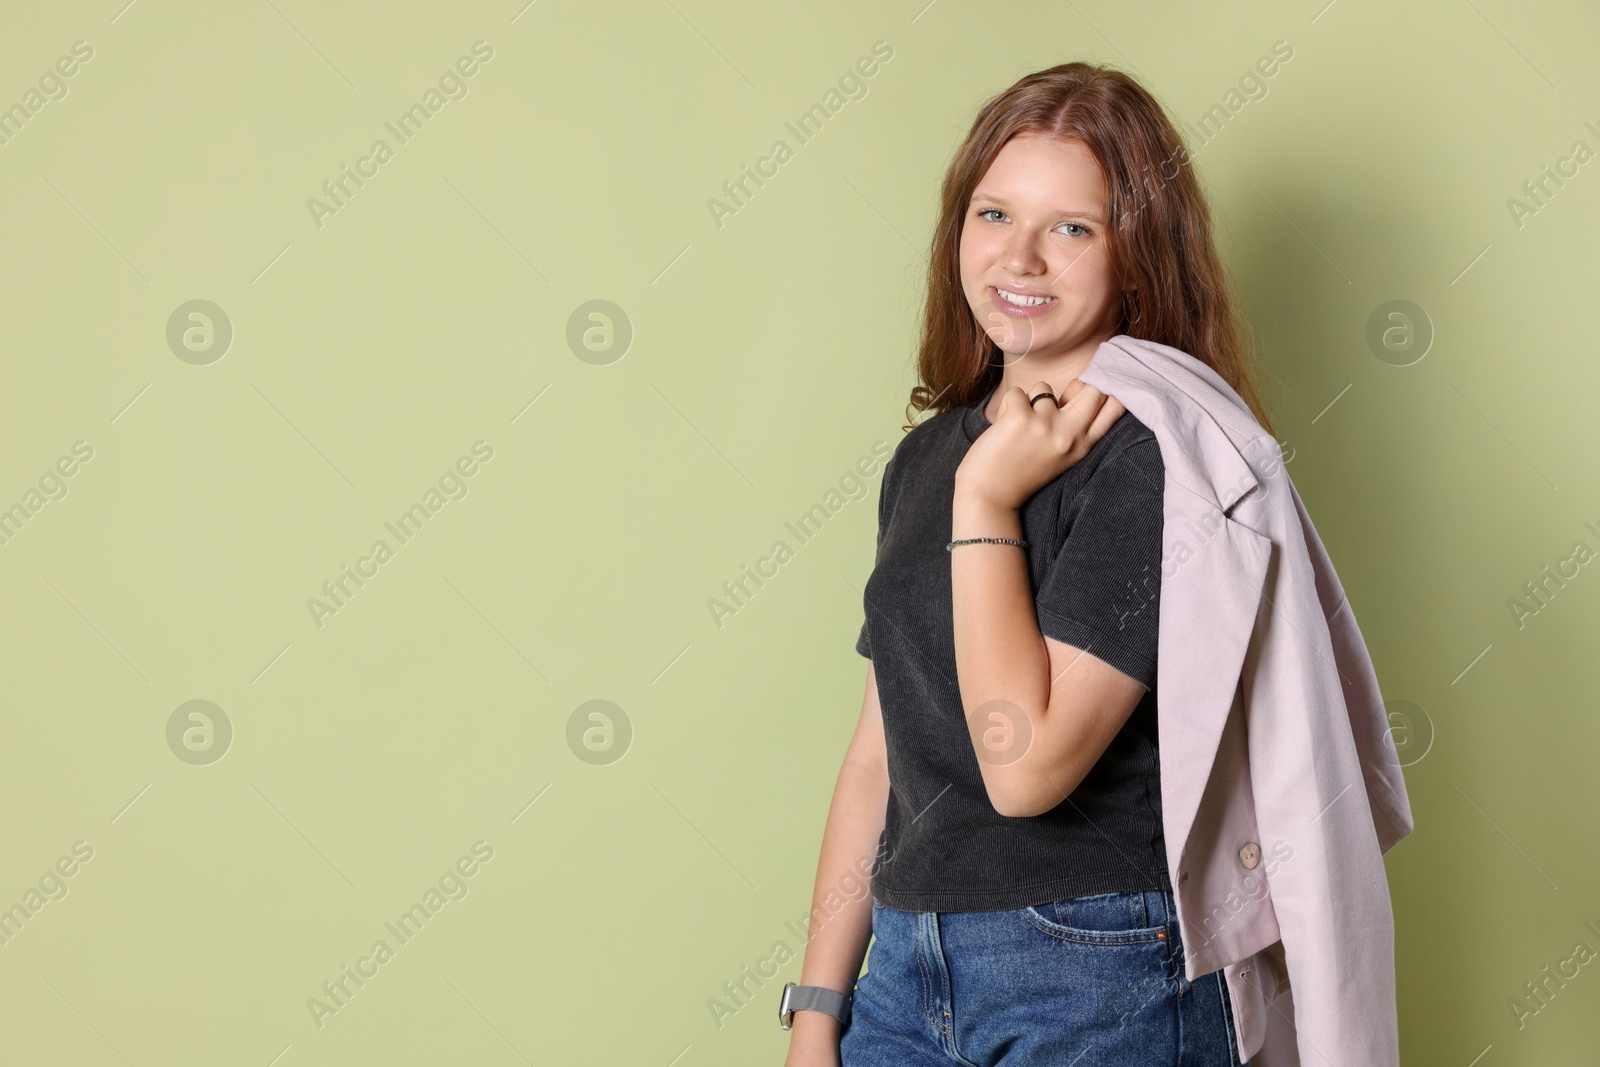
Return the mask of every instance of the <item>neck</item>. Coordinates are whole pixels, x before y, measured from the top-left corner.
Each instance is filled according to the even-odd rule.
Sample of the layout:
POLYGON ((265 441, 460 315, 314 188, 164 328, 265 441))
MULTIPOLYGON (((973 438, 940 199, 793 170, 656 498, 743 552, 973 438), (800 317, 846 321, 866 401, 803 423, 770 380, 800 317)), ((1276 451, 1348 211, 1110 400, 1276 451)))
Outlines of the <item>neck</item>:
MULTIPOLYGON (((1012 386, 1028 391, 1038 382, 1045 381, 1058 398, 1064 398, 1067 384, 1089 366, 1094 354, 1105 338, 1094 338, 1079 345, 1065 353, 1044 357, 1032 353, 1007 363, 993 396, 997 397, 1012 386)), ((992 421, 998 401, 992 401, 986 411, 992 421)))

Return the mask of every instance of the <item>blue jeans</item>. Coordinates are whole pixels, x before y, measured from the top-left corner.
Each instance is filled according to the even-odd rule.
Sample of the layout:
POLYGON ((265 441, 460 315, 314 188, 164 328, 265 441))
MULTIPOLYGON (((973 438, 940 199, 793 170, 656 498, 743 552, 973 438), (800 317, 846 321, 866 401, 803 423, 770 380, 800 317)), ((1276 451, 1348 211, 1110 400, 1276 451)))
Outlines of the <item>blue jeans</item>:
POLYGON ((1014 910, 979 912, 905 912, 874 901, 868 972, 857 981, 850 1021, 841 1034, 841 1067, 1239 1067, 1230 1003, 1220 970, 1190 982, 1184 977, 1182 945, 1171 892, 1153 890, 1077 897, 1014 910))

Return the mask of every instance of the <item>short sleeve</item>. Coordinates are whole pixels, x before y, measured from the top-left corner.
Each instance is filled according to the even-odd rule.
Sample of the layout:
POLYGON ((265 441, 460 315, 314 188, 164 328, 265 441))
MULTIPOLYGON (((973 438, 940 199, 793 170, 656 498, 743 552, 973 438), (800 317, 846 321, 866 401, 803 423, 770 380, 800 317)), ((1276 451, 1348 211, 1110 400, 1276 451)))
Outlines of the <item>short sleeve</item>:
POLYGON ((1151 435, 1123 447, 1098 467, 1068 506, 1076 512, 1061 548, 1036 592, 1036 614, 1041 634, 1085 650, 1152 690, 1156 674, 1165 477, 1159 442, 1151 435))
MULTIPOLYGON (((892 455, 883 468, 878 506, 878 525, 874 569, 881 560, 885 533, 891 509, 890 473, 894 459, 892 455)), ((864 612, 864 619, 854 649, 862 656, 871 659, 872 653, 870 641, 869 624, 864 612)))

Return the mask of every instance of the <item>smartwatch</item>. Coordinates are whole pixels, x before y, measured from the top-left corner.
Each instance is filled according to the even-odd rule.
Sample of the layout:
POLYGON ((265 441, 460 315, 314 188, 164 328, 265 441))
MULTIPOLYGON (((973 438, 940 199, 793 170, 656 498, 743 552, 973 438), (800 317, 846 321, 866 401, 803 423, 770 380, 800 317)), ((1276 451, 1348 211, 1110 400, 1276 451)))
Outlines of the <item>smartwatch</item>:
POLYGON ((797 1010, 816 1010, 832 1015, 844 1026, 849 1022, 853 993, 843 993, 824 987, 799 985, 789 982, 783 987, 779 1010, 779 1020, 782 1030, 792 1029, 793 1012, 797 1010))

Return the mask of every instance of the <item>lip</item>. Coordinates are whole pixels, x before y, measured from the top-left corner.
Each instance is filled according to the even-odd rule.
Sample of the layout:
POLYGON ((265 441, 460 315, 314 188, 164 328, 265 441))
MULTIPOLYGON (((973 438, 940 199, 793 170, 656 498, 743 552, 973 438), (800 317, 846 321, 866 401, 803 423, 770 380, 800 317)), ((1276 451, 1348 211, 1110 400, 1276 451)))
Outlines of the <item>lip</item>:
POLYGON ((1051 310, 1058 302, 1059 298, 1051 294, 1015 285, 998 286, 990 285, 989 289, 995 291, 991 297, 991 303, 1005 315, 1020 318, 1032 318, 1037 317, 1051 310), (1029 307, 1022 307, 1010 303, 997 294, 1001 288, 1008 292, 1024 296, 1049 298, 1046 303, 1029 307))

